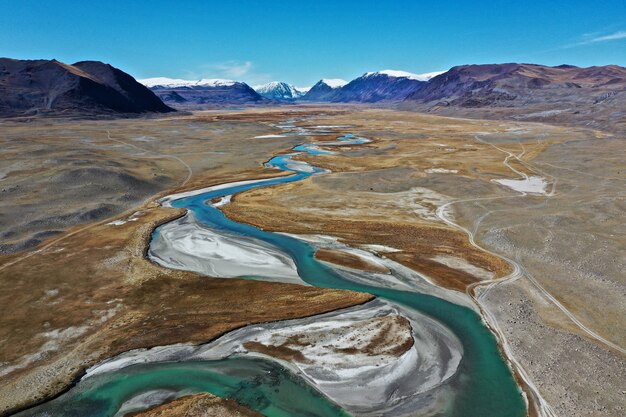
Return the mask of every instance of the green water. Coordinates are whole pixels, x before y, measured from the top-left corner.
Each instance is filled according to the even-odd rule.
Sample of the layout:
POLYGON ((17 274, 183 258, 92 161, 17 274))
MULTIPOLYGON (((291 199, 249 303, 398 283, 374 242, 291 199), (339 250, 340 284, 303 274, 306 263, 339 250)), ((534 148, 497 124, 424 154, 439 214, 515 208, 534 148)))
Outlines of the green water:
POLYGON ((433 317, 448 328, 461 340, 464 351, 460 369, 453 384, 456 393, 449 403, 449 408, 443 411, 442 415, 453 417, 479 416, 486 417, 520 417, 526 415, 526 404, 511 371, 500 354, 496 339, 483 323, 479 315, 470 309, 427 294, 381 288, 350 281, 333 269, 315 259, 313 247, 304 242, 289 236, 268 232, 250 225, 236 222, 228 218, 218 209, 205 203, 209 200, 226 195, 238 193, 249 189, 296 181, 314 175, 320 171, 302 172, 289 166, 289 155, 281 155, 269 161, 270 166, 297 173, 289 177, 282 177, 260 185, 249 184, 218 190, 173 201, 172 206, 189 209, 198 220, 209 227, 262 240, 290 255, 297 267, 299 276, 306 282, 319 287, 353 290, 372 294, 403 305, 433 317))
MULTIPOLYGON (((289 236, 267 232, 250 225, 234 222, 206 202, 215 198, 257 188, 297 181, 322 172, 318 169, 302 170, 290 164, 290 155, 280 155, 267 163, 273 167, 293 172, 291 176, 272 179, 261 184, 247 184, 226 188, 176 200, 171 205, 192 211, 197 220, 209 227, 237 235, 248 236, 265 241, 291 256, 302 279, 315 286, 366 292, 416 310, 437 320, 453 332, 461 341, 464 351, 459 370, 450 383, 455 392, 439 415, 451 417, 521 417, 526 415, 526 405, 510 370, 499 353, 496 339, 474 311, 430 295, 375 287, 350 281, 334 270, 314 258, 314 249, 306 243, 289 236)), ((316 390, 307 386, 302 380, 269 360, 238 358, 228 358, 220 361, 168 363, 137 365, 82 381, 70 392, 37 408, 35 412, 50 411, 49 415, 106 417, 115 415, 121 404, 137 394, 159 388, 173 389, 178 392, 209 392, 222 397, 232 398, 270 417, 277 416, 311 417, 318 416, 347 416, 316 390), (234 368, 237 372, 223 372, 234 368), (277 387, 275 377, 280 381, 277 387)), ((23 415, 40 415, 31 411, 23 415)), ((353 136, 345 136, 346 140, 354 140, 353 136)))
POLYGON ((23 416, 87 416, 91 417, 114 416, 125 401, 139 394, 154 390, 169 390, 177 396, 208 392, 220 397, 234 399, 239 403, 270 417, 289 417, 296 416, 319 417, 349 417, 349 415, 331 403, 321 394, 309 386, 301 379, 275 363, 259 359, 237 357, 215 361, 170 362, 133 365, 113 373, 97 375, 80 382, 77 386, 57 399, 18 415, 23 416))

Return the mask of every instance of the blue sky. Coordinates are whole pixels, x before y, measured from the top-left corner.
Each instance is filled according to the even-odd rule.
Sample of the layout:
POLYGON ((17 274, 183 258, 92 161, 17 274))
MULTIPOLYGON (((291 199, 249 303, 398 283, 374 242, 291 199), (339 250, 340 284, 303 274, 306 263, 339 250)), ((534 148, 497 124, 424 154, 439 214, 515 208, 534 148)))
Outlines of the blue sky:
POLYGON ((161 76, 180 78, 232 78, 255 84, 275 80, 287 81, 299 86, 311 85, 321 78, 338 78, 351 79, 367 71, 396 69, 419 73, 448 69, 452 66, 469 63, 527 62, 555 65, 565 63, 583 66, 611 64, 626 65, 626 0, 582 1, 578 0, 508 1, 330 1, 138 1, 0 0, 0 56, 24 59, 53 58, 70 63, 82 60, 101 60, 123 69, 138 78, 161 76))

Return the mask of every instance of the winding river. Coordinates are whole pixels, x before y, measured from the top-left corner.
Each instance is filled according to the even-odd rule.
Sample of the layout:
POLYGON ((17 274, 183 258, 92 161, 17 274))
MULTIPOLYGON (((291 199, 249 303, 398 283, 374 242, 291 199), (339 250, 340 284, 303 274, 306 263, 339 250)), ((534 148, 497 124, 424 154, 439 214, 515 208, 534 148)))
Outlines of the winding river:
MULTIPOLYGON (((233 398, 241 403, 270 417, 297 416, 348 416, 350 412, 360 415, 438 415, 451 416, 518 417, 526 415, 526 402, 509 368, 500 353, 495 336, 487 329, 476 310, 428 293, 376 283, 371 277, 359 277, 357 273, 348 274, 315 259, 315 248, 313 244, 297 237, 265 231, 250 225, 236 222, 226 217, 212 201, 252 189, 299 181, 326 171, 292 158, 303 152, 313 155, 328 153, 316 144, 307 144, 294 147, 294 153, 274 157, 266 165, 271 168, 292 172, 289 176, 228 184, 166 198, 162 203, 189 210, 186 221, 194 221, 207 230, 245 241, 258 242, 288 257, 278 260, 294 267, 300 279, 313 286, 359 291, 372 294, 390 305, 424 316, 442 326, 459 340, 462 347, 462 357, 455 372, 446 382, 445 399, 427 410, 410 410, 400 407, 388 412, 371 414, 364 410, 343 410, 308 379, 271 358, 233 355, 215 360, 201 360, 174 355, 163 361, 145 361, 111 369, 82 379, 74 388, 57 398, 20 414, 26 416, 63 415, 117 416, 187 394, 209 392, 222 397, 233 398)), ((166 266, 208 273, 200 260, 182 257, 174 259, 165 252, 161 241, 169 223, 155 230, 149 254, 154 261, 166 266)), ((365 138, 345 135, 332 142, 322 142, 322 146, 357 145, 368 142, 365 138)), ((261 270, 258 274, 243 274, 252 279, 265 279, 261 270)), ((288 125, 285 130, 296 128, 288 125)), ((428 397, 428 392, 420 394, 428 397)))

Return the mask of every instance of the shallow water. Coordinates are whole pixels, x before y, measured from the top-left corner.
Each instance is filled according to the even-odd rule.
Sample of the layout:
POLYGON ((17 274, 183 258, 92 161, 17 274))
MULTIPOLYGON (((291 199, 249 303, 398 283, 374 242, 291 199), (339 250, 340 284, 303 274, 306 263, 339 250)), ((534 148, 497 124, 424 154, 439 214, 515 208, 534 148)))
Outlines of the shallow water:
POLYGON ((112 373, 107 373, 87 378, 67 393, 57 399, 18 415, 23 416, 86 416, 93 417, 114 416, 144 408, 151 403, 124 405, 126 401, 140 394, 154 392, 151 398, 164 400, 197 393, 208 392, 221 397, 234 399, 239 403, 270 417, 310 416, 315 417, 348 417, 349 415, 331 403, 321 394, 309 386, 301 379, 274 362, 252 358, 234 357, 225 360, 154 363, 133 365, 112 373), (123 413, 117 412, 123 408, 123 413))

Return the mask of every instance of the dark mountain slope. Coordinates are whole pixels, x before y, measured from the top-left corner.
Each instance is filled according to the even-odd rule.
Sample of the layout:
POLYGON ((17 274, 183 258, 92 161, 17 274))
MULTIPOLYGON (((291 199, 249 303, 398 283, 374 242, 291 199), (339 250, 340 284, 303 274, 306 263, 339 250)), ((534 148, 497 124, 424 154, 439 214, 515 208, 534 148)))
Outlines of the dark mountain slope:
POLYGON ((357 102, 370 103, 382 101, 396 101, 405 99, 410 94, 420 89, 427 82, 404 76, 394 76, 386 74, 382 72, 376 72, 366 74, 353 80, 344 86, 340 88, 330 101, 337 102, 357 102))
POLYGON ((304 96, 299 99, 309 101, 319 101, 317 102, 331 101, 336 96, 337 96, 342 86, 348 83, 343 80, 339 79, 323 79, 319 81, 312 87, 309 90, 304 96))
POLYGON ((174 111, 165 105, 148 89, 136 81, 129 75, 109 65, 93 61, 80 62, 74 65, 65 64, 55 60, 19 60, 0 58, 0 117, 24 115, 47 114, 55 115, 59 114, 70 115, 88 114, 92 115, 124 113, 167 112, 174 111))
POLYGON ((263 97, 247 84, 243 82, 217 79, 187 80, 172 79, 159 77, 139 80, 156 94, 161 100, 178 108, 190 110, 214 108, 236 105, 253 105, 270 104, 271 101, 263 97))
POLYGON ((626 82, 626 68, 614 66, 582 68, 566 65, 555 67, 527 64, 490 64, 488 65, 469 65, 454 67, 447 72, 435 77, 425 86, 407 97, 405 101, 427 102, 444 101, 443 105, 450 105, 464 107, 478 107, 499 105, 508 106, 517 106, 536 102, 591 99, 594 93, 616 86, 624 86, 626 82))

